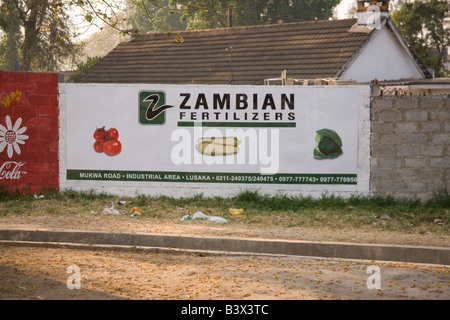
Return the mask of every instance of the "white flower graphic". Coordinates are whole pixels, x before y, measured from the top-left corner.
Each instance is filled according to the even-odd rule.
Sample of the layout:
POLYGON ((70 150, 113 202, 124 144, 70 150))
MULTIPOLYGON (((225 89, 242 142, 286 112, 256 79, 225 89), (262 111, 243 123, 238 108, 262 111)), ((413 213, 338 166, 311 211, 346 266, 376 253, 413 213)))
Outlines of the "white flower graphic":
POLYGON ((14 150, 19 156, 21 152, 19 144, 25 144, 24 140, 27 140, 29 137, 23 134, 27 129, 26 127, 19 128, 22 122, 22 118, 18 118, 13 127, 10 116, 6 116, 6 127, 0 124, 0 154, 7 146, 7 154, 9 158, 12 158, 14 150))

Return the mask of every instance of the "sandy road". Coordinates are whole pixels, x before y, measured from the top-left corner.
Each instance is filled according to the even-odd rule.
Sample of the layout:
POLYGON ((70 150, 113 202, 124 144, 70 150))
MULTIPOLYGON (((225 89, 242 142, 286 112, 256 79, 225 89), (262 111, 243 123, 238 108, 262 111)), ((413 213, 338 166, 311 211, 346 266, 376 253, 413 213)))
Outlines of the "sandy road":
MULTIPOLYGON (((246 255, 209 255, 175 251, 86 249, 61 247, 22 246, 2 244, 0 248, 0 299, 46 299, 69 300, 110 299, 157 300, 278 300, 359 299, 368 300, 415 299, 450 300, 450 267, 367 261, 350 261, 282 256, 246 255), (69 266, 77 266, 80 288, 68 289, 67 280, 76 273, 66 273, 69 266), (379 273, 367 273, 368 268, 373 268, 379 273)), ((132 219, 124 217, 100 216, 86 217, 17 216, 0 218, 0 226, 28 229, 40 228, 127 232, 145 232, 191 236, 256 237, 260 238, 344 241, 420 245, 448 246, 448 236, 416 235, 345 230, 338 232, 331 230, 306 228, 268 229, 196 222, 184 223, 159 223, 149 219, 132 219)))
POLYGON ((315 259, 284 256, 280 257, 270 256, 209 255, 181 252, 160 252, 141 250, 116 251, 96 249, 84 250, 60 247, 37 247, 0 245, 0 299, 45 299, 60 300, 75 299, 79 300, 92 299, 108 300, 112 299, 155 300, 272 300, 365 299, 450 300, 450 268, 439 266, 326 259, 315 259), (79 267, 70 269, 67 273, 69 266, 79 267))

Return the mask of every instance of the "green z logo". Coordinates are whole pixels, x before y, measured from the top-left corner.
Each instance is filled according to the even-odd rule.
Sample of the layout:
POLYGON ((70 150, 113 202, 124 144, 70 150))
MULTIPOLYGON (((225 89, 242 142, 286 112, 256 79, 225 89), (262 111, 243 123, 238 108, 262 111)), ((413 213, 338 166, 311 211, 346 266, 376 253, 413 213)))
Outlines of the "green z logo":
POLYGON ((161 125, 165 124, 165 110, 174 106, 165 104, 165 92, 159 91, 160 92, 142 91, 139 94, 139 121, 141 124, 156 125, 161 125))

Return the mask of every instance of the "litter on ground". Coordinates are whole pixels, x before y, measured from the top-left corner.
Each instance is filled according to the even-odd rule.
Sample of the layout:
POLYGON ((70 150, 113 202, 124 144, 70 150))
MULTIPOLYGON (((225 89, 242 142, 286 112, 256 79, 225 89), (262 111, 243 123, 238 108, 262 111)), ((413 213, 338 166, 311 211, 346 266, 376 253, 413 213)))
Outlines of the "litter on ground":
POLYGON ((117 210, 116 210, 113 202, 111 202, 111 207, 105 207, 102 212, 104 214, 120 215, 120 212, 117 210))
POLYGON ((130 215, 131 217, 138 216, 142 215, 143 214, 142 210, 138 207, 134 207, 130 209, 130 213, 132 215, 130 215))
POLYGON ((180 221, 190 220, 195 219, 207 219, 207 220, 219 223, 227 223, 227 220, 224 218, 216 216, 209 216, 205 214, 202 212, 198 211, 191 216, 192 215, 186 215, 182 217, 180 221))
POLYGON ((243 209, 230 208, 229 211, 232 216, 238 216, 242 214, 243 213, 243 209))

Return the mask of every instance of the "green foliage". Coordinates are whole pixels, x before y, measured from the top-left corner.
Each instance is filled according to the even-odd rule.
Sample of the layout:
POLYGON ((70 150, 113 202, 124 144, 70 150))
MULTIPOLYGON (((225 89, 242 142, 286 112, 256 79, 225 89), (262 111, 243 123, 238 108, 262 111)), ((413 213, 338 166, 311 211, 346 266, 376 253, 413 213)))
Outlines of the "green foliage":
POLYGON ((334 8, 342 1, 338 0, 306 0, 300 1, 280 0, 278 1, 263 1, 263 3, 267 3, 267 7, 264 10, 263 21, 266 23, 283 23, 305 21, 326 20, 332 17, 334 8))
POLYGON ((77 69, 70 75, 67 81, 68 82, 78 82, 81 77, 91 68, 102 59, 98 56, 95 57, 88 57, 86 62, 85 63, 81 63, 77 65, 77 69))
POLYGON ((424 1, 404 2, 399 9, 391 14, 392 18, 409 46, 421 60, 426 67, 433 68, 436 72, 436 76, 440 77, 448 75, 443 67, 442 58, 445 52, 450 45, 450 29, 444 29, 444 20, 449 17, 450 2, 446 0, 432 0, 428 1, 424 1), (436 55, 430 54, 430 48, 436 49, 436 55))
POLYGON ((0 4, 0 31, 3 31, 3 36, 0 40, 0 70, 9 71, 14 71, 16 68, 16 63, 18 60, 20 41, 22 34, 20 29, 20 25, 19 16, 17 11, 10 1, 0 4))
POLYGON ((2 59, 2 69, 14 70, 16 61, 18 62, 19 70, 24 71, 57 71, 67 59, 73 59, 79 51, 78 46, 73 43, 71 39, 68 21, 68 14, 69 4, 64 4, 58 0, 35 0, 31 1, 17 0, 5 1, 0 3, 0 29, 5 35, 1 42, 3 56, 2 59))
POLYGON ((178 31, 186 29, 186 23, 181 20, 181 12, 178 8, 176 3, 170 3, 169 0, 161 0, 156 2, 153 0, 142 0, 140 1, 134 0, 129 4, 134 7, 134 12, 127 20, 131 28, 137 30, 142 33, 165 31, 178 31))
POLYGON ((196 29, 204 29, 226 27, 228 26, 228 11, 231 10, 232 16, 232 26, 245 26, 306 21, 321 20, 325 20, 331 18, 333 14, 333 10, 340 2, 340 0, 301 0, 297 1, 285 0, 272 1, 262 0, 212 0, 208 1, 200 0, 190 0, 182 1, 170 0, 171 4, 180 3, 182 12, 181 18, 187 25, 187 29, 191 30, 196 29))
MULTIPOLYGON (((17 62, 20 71, 60 71, 63 65, 72 64, 80 54, 82 48, 73 41, 74 32, 71 28, 69 12, 76 7, 81 13, 81 18, 91 26, 109 27, 125 34, 165 31, 168 35, 177 30, 227 27, 228 10, 232 12, 232 26, 242 26, 329 19, 332 15, 332 11, 341 0, 281 0, 277 1, 253 0, 127 0, 128 9, 133 9, 133 13, 127 18, 116 12, 125 11, 115 1, 77 0, 66 1, 54 0, 9 0, 0 2, 0 50, 0 70, 14 70, 17 62)), ((182 42, 182 39, 175 37, 176 41, 182 42)))

